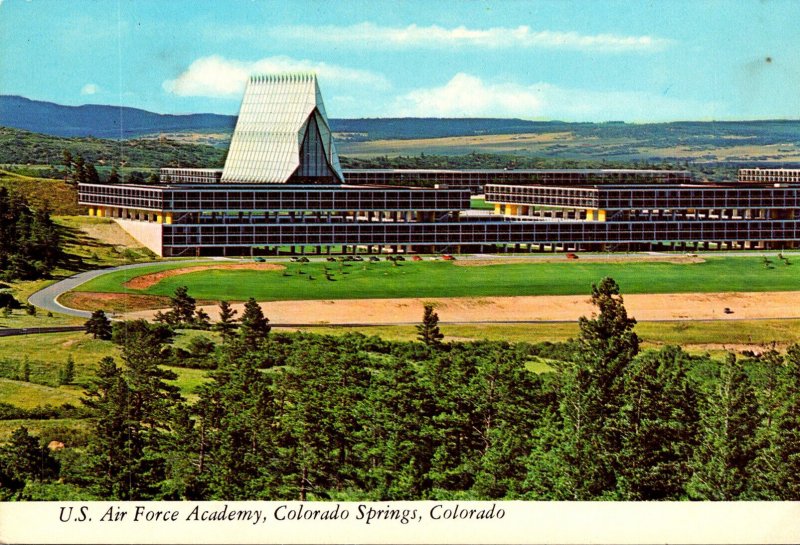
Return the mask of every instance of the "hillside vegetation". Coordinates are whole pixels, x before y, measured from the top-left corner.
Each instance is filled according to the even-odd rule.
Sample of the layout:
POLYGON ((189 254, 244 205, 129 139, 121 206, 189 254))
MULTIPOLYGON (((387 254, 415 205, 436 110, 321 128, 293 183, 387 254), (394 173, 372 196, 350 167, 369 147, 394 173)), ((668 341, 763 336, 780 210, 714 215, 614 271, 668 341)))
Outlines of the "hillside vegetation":
POLYGON ((4 127, 0 127, 0 164, 61 165, 65 148, 74 156, 81 155, 85 161, 97 165, 123 165, 150 168, 171 167, 220 167, 224 164, 225 150, 206 145, 176 143, 169 140, 158 140, 148 139, 115 141, 88 137, 84 138, 63 138, 4 127))
POLYGON ((0 169, 0 187, 24 196, 31 206, 35 208, 48 208, 53 215, 77 215, 83 213, 84 208, 77 204, 77 193, 75 187, 61 180, 57 180, 26 176, 0 169))

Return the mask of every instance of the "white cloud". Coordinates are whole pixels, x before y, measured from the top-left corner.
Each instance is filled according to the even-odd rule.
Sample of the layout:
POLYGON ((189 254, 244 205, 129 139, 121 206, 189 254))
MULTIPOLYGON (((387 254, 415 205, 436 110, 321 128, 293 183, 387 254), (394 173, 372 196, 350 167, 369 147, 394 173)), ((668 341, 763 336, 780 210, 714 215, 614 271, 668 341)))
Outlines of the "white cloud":
POLYGON ((647 35, 631 36, 612 34, 599 34, 589 35, 573 32, 534 30, 524 24, 515 28, 497 27, 486 29, 472 29, 465 27, 446 28, 436 25, 429 26, 385 27, 366 22, 345 27, 331 26, 314 27, 310 26, 299 26, 279 27, 269 32, 274 36, 291 40, 307 39, 313 37, 314 42, 324 42, 339 45, 350 45, 373 48, 432 48, 469 46, 495 49, 514 48, 562 49, 595 52, 657 51, 665 48, 672 42, 666 39, 647 35))
POLYGON ((598 121, 621 120, 627 121, 697 119, 713 118, 720 110, 721 104, 680 99, 652 93, 629 91, 601 91, 564 88, 543 82, 530 85, 522 85, 514 83, 486 83, 476 76, 459 73, 443 86, 431 88, 417 89, 395 99, 389 110, 382 115, 420 117, 516 117, 520 118, 574 121, 598 121))
POLYGON ((101 88, 97 84, 91 83, 87 83, 82 87, 81 92, 80 90, 81 95, 93 95, 99 92, 101 88))
POLYGON ((384 89, 390 86, 386 78, 373 72, 306 60, 299 60, 284 56, 269 57, 256 61, 241 61, 213 55, 196 59, 187 69, 175 79, 164 81, 162 85, 167 92, 181 96, 234 97, 241 95, 248 77, 253 74, 285 72, 316 72, 323 84, 349 84, 384 89))

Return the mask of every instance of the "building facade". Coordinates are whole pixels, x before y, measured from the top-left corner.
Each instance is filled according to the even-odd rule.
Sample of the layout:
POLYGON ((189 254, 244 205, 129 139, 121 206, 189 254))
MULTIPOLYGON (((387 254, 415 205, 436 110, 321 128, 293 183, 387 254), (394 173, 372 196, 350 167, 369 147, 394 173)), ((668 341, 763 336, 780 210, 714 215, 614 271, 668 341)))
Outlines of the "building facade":
POLYGON ((79 184, 79 203, 87 206, 90 215, 112 218, 139 241, 161 256, 248 255, 290 253, 370 252, 622 250, 795 248, 800 238, 800 172, 777 169, 742 169, 738 183, 716 185, 695 183, 689 172, 664 170, 341 170, 316 78, 307 74, 256 76, 249 80, 224 169, 161 169, 160 185, 109 184, 79 184), (470 193, 481 192, 494 207, 493 215, 470 211, 470 193), (439 187, 402 187, 407 184, 439 187))

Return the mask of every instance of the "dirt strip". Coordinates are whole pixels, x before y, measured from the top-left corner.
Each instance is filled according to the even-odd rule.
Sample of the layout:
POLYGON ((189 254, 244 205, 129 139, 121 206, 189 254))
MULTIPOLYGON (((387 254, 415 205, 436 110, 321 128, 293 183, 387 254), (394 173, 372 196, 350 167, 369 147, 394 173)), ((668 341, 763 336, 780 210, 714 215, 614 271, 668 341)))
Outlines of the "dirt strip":
MULTIPOLYGON (((520 297, 433 298, 296 301, 283 301, 262 303, 265 314, 274 323, 333 324, 390 324, 417 323, 421 319, 424 303, 433 303, 442 322, 563 321, 575 321, 581 316, 590 316, 593 310, 588 296, 524 296, 520 297)), ((787 292, 658 294, 625 295, 624 301, 629 314, 640 321, 667 320, 800 318, 800 291, 787 292)), ((155 312, 151 310, 124 314, 129 318, 151 318, 155 312)), ((213 320, 218 318, 218 306, 203 306, 213 320)), ((234 307, 241 313, 243 305, 237 303, 234 307)))

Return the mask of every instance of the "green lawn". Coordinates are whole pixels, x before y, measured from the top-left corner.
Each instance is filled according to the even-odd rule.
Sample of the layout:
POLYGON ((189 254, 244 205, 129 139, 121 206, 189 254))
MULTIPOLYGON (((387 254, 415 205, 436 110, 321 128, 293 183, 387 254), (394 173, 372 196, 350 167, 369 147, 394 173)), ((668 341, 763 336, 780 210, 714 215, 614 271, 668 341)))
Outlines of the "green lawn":
POLYGON ((396 266, 389 262, 352 262, 347 264, 320 262, 301 264, 289 263, 286 271, 228 270, 206 270, 166 278, 146 290, 123 289, 122 284, 133 276, 186 265, 157 265, 133 271, 122 271, 102 276, 79 287, 83 291, 141 293, 170 296, 178 286, 188 286, 190 294, 198 299, 217 300, 245 300, 251 296, 263 301, 276 300, 378 298, 536 295, 571 295, 588 294, 591 285, 608 275, 617 280, 623 294, 744 291, 784 291, 800 289, 800 275, 795 265, 786 265, 772 255, 772 268, 765 268, 761 254, 744 257, 708 257, 704 263, 678 264, 659 262, 619 262, 613 263, 570 261, 463 267, 445 261, 403 262, 396 266), (325 268, 331 278, 326 279, 325 268))
POLYGON ((57 406, 68 404, 79 406, 84 389, 77 386, 62 386, 57 388, 26 382, 0 378, 0 401, 25 409, 30 409, 40 406, 50 405, 57 406))
MULTIPOLYGON (((99 361, 103 356, 112 356, 121 365, 120 348, 109 341, 95 340, 81 332, 60 333, 20 336, 0 337, 0 376, 5 377, 0 379, 0 401, 6 401, 22 407, 33 407, 46 404, 59 405, 69 402, 75 404, 84 390, 83 386, 89 383, 93 377, 99 361), (76 373, 74 385, 57 387, 58 373, 71 354, 74 360, 76 373), (20 366, 27 357, 31 371, 31 383, 9 379, 17 375, 20 366)), ((203 370, 168 367, 179 375, 175 383, 181 390, 182 395, 191 397, 196 387, 204 381, 207 371, 203 370)), ((193 337, 201 335, 217 341, 220 336, 214 332, 187 330, 178 332, 174 343, 175 347, 185 347, 193 337)))

